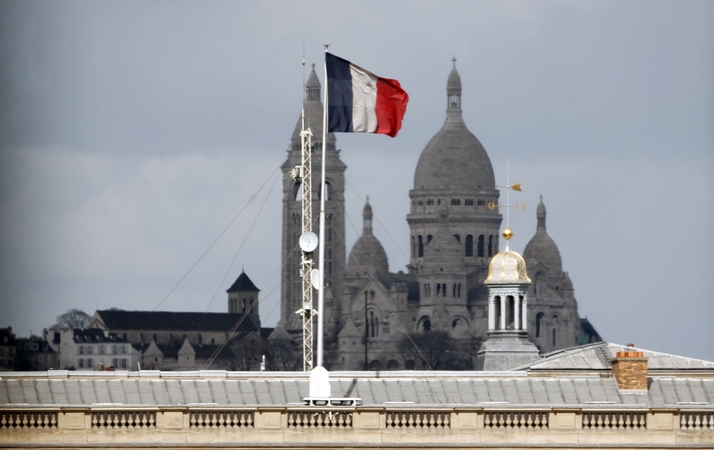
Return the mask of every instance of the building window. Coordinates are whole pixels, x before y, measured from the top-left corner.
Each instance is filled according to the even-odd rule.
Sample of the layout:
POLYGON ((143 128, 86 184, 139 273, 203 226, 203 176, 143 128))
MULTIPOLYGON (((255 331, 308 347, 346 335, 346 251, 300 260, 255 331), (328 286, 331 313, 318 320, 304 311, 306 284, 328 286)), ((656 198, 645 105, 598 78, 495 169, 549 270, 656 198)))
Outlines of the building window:
POLYGON ((122 346, 121 345, 120 350, 122 354, 126 354, 127 350, 126 346, 122 346))
POLYGON ((105 352, 105 346, 103 345, 99 345, 98 348, 98 353, 100 354, 104 354, 105 352))
POLYGON ((469 234, 469 235, 466 236, 465 243, 465 256, 468 257, 472 257, 473 255, 473 236, 469 234))
POLYGON ((80 358, 78 361, 78 364, 79 368, 84 368, 84 359, 80 358))
POLYGON ((544 315, 545 314, 541 312, 536 315, 535 326, 535 337, 539 339, 541 332, 542 322, 544 315))
POLYGON ((556 345, 556 328, 554 327, 552 329, 551 344, 554 348, 556 345))
POLYGON ((127 367, 127 361, 124 357, 121 361, 121 368, 126 369, 127 367))
POLYGON ((464 200, 465 206, 473 206, 474 204, 474 200, 468 198, 464 200))
POLYGON ((493 235, 491 235, 489 236, 488 247, 488 255, 489 257, 493 256, 493 235))
POLYGON ((427 235, 427 244, 428 244, 432 241, 433 237, 432 235, 427 235))
POLYGON ((434 205, 434 199, 432 198, 428 198, 426 201, 427 206, 431 206, 434 205))
POLYGON ((485 236, 483 235, 479 235, 478 240, 478 246, 477 248, 479 258, 484 256, 484 246, 485 236))
POLYGON ((423 257, 424 251, 424 247, 423 238, 420 234, 418 237, 418 257, 423 257))
POLYGON ((112 366, 116 368, 117 366, 118 368, 118 358, 113 358, 112 361, 112 366))
POLYGON ((118 347, 117 345, 113 345, 112 348, 112 354, 117 354, 118 352, 118 347))
POLYGON ((81 355, 85 354, 84 353, 84 346, 81 346, 81 344, 78 348, 80 356, 81 355))
POLYGON ((455 234, 453 235, 457 242, 459 243, 461 242, 460 240, 460 236, 461 235, 455 234))
POLYGON ((454 206, 460 206, 461 202, 461 199, 459 198, 452 198, 451 201, 451 205, 454 206))
POLYGON ((90 357, 89 359, 88 357, 86 365, 88 369, 89 368, 93 368, 93 361, 90 357))
POLYGON ((86 349, 86 353, 90 355, 93 354, 93 347, 91 346, 87 346, 86 349))

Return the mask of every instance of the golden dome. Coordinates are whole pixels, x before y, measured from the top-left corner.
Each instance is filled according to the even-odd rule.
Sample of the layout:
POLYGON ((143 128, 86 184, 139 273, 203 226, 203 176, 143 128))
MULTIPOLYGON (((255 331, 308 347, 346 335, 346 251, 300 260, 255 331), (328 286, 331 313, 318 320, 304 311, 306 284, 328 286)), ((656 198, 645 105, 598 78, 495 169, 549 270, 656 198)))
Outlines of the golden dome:
POLYGON ((494 255, 489 265, 488 275, 484 283, 529 283, 532 281, 527 277, 526 264, 522 256, 518 253, 507 250, 494 255))

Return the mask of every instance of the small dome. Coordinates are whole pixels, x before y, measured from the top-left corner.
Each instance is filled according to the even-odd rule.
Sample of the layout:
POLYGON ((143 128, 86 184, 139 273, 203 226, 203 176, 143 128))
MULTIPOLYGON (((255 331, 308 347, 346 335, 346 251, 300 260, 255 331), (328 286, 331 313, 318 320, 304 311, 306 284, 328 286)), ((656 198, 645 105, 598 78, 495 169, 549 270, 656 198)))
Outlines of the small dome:
POLYGON ((488 275, 484 283, 529 283, 532 281, 527 277, 526 263, 522 256, 515 252, 509 251, 504 251, 497 254, 493 257, 489 265, 488 275))
POLYGON ((447 85, 447 90, 458 90, 460 91, 462 87, 461 83, 461 79, 459 74, 455 67, 454 67, 450 73, 448 78, 447 85))
POLYGON ((349 255, 347 269, 347 274, 380 273, 388 273, 389 269, 388 261, 386 253, 383 247, 379 241, 372 233, 372 208, 367 197, 367 202, 364 207, 363 214, 364 225, 363 234, 354 245, 349 255))
POLYGON ((542 263, 549 269, 550 275, 560 275, 562 272, 562 259, 558 248, 554 241, 546 232, 546 209, 541 196, 541 200, 537 208, 537 229, 536 233, 526 246, 523 255, 524 257, 532 267, 537 263, 542 263))

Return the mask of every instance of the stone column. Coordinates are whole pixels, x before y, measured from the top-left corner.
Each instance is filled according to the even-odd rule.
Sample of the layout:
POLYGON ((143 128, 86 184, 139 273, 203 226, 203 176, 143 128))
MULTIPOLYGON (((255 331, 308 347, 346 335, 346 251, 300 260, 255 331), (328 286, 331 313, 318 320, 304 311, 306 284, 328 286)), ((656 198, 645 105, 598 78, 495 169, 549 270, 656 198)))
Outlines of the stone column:
POLYGON ((522 325, 521 329, 525 331, 527 331, 528 327, 527 326, 528 319, 527 310, 527 296, 523 291, 519 297, 523 298, 522 299, 521 305, 522 307, 522 325))
POLYGON ((520 294, 519 296, 517 292, 515 293, 514 294, 514 328, 516 331, 521 329, 520 319, 521 299, 520 294))
POLYGON ((495 303, 493 295, 489 295, 488 316, 488 331, 493 331, 495 327, 495 303))
POLYGON ((501 313, 500 322, 500 330, 503 330, 502 331, 506 329, 506 302, 507 296, 505 295, 501 295, 500 302, 500 309, 501 313))

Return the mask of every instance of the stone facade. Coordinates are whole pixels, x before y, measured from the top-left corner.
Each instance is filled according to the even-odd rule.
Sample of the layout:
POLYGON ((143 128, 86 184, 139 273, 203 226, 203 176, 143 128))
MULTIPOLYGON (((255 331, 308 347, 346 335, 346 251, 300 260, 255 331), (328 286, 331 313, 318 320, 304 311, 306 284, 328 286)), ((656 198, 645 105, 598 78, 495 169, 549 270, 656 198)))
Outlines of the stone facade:
POLYGON ((644 354, 647 388, 634 391, 617 387, 615 367, 609 367, 615 353, 623 350, 618 344, 602 343, 573 348, 541 359, 519 372, 331 372, 330 379, 333 396, 359 398, 358 404, 309 406, 303 399, 308 394, 309 374, 298 372, 229 372, 217 370, 186 372, 140 371, 95 372, 59 371, 28 373, 4 373, 0 380, 0 441, 3 447, 62 448, 92 447, 113 448, 386 448, 600 448, 712 448, 714 444, 714 407, 709 403, 714 393, 714 363, 638 349, 626 350, 644 354))
MULTIPOLYGON (((498 207, 499 195, 490 158, 480 141, 467 128, 462 115, 462 83, 455 64, 448 77, 446 119, 442 127, 424 148, 417 164, 407 220, 410 230, 410 260, 405 272, 390 273, 386 253, 372 231, 372 209, 367 200, 363 213, 364 231, 350 252, 347 267, 343 266, 345 252, 344 241, 327 236, 328 254, 333 267, 326 297, 326 367, 336 370, 413 368, 426 360, 426 367, 435 368, 429 358, 406 350, 417 340, 430 340, 419 334, 432 330, 440 333, 437 340, 445 341, 442 346, 430 345, 431 352, 446 354, 437 364, 443 369, 470 369, 474 367, 475 355, 488 333, 488 291, 484 283, 489 262, 499 251, 499 234, 502 218, 498 207)), ((527 328, 531 330, 529 339, 543 352, 575 346, 582 335, 572 283, 563 269, 558 248, 545 231, 545 207, 542 202, 538 209, 538 224, 536 234, 526 248, 524 256, 534 280, 529 292, 531 300, 527 315, 527 328)), ((301 323, 295 311, 300 309, 299 249, 296 243, 300 233, 300 198, 296 194, 300 185, 287 175, 289 170, 300 163, 299 122, 292 136, 292 146, 284 165, 283 226, 283 248, 282 305, 279 334, 301 342, 301 323)), ((335 148, 335 137, 328 136, 328 180, 334 193, 333 203, 328 208, 329 222, 344 237, 344 167, 335 148)), ((315 147, 319 149, 322 129, 319 84, 314 69, 307 84, 308 94, 306 108, 309 125, 313 132, 315 147)), ((314 170, 313 186, 318 186, 318 170, 314 170)))

